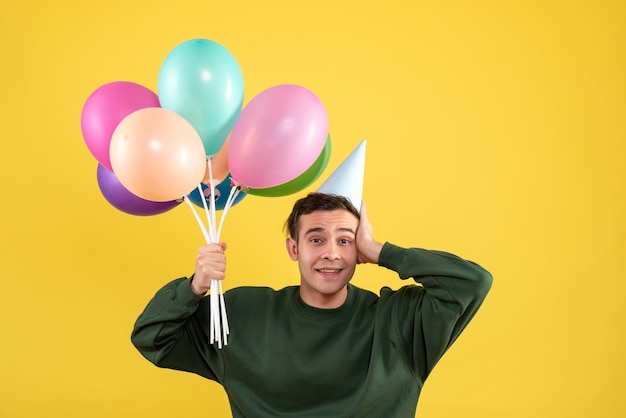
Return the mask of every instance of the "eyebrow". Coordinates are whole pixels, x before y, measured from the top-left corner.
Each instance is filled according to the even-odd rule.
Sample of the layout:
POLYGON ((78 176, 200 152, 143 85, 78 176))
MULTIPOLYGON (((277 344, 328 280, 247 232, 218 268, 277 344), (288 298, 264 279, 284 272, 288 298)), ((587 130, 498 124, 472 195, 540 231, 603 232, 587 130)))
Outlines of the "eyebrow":
MULTIPOLYGON (((304 235, 306 236, 312 233, 326 232, 326 229, 321 227, 314 227, 306 231, 304 235)), ((336 231, 343 232, 348 232, 354 235, 355 235, 355 231, 353 229, 345 227, 341 227, 336 229, 336 231)))

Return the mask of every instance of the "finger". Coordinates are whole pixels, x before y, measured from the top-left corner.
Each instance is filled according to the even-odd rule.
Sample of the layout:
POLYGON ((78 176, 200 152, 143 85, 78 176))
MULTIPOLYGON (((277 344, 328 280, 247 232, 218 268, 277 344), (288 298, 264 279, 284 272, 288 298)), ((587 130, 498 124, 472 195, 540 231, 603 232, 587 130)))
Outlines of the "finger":
POLYGON ((226 247, 225 243, 211 243, 199 248, 198 254, 202 254, 221 253, 224 253, 226 247))

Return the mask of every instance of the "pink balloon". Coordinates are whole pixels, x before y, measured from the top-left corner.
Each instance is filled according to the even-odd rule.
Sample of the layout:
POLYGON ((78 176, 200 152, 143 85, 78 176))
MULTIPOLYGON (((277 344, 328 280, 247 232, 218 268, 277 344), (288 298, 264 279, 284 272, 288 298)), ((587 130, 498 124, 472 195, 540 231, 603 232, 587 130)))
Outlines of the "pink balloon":
POLYGON ((85 102, 81 116, 81 126, 84 139, 88 148, 98 162, 110 170, 112 169, 109 154, 110 141, 114 130, 125 117, 137 110, 149 107, 160 107, 158 96, 153 92, 145 87, 135 83, 123 81, 107 83, 95 90, 85 102))
POLYGON ((317 159, 325 145, 328 133, 328 117, 323 105, 317 96, 305 88, 295 85, 277 85, 258 94, 245 106, 232 130, 228 153, 228 164, 233 180, 252 188, 266 188, 276 186, 291 181, 307 170, 317 159))
POLYGON ((113 171, 122 185, 132 193, 146 200, 157 202, 163 202, 180 199, 200 184, 206 171, 207 162, 203 144, 198 134, 189 122, 177 113, 161 108, 146 108, 135 111, 121 121, 113 133, 110 146, 110 155, 113 171))

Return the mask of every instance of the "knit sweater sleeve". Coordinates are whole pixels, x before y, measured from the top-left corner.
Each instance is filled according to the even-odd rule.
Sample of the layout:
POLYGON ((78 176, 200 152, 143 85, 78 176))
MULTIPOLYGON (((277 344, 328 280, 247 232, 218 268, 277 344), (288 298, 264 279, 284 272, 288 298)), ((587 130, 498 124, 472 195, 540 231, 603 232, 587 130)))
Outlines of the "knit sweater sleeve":
POLYGON ((412 278, 422 286, 406 286, 395 292, 388 289, 382 291, 381 297, 386 296, 393 303, 392 325, 404 343, 407 361, 422 384, 439 359, 458 337, 475 314, 484 300, 492 284, 492 275, 479 265, 448 253, 415 248, 405 249, 386 242, 380 254, 379 264, 397 272, 402 280, 412 278))
POLYGON ((196 373, 212 380, 218 380, 221 374, 216 366, 220 361, 215 349, 209 345, 206 327, 208 320, 206 313, 209 298, 194 294, 191 290, 189 285, 190 279, 180 278, 169 283, 159 290, 148 304, 135 323, 131 336, 132 343, 144 357, 157 366, 196 373))

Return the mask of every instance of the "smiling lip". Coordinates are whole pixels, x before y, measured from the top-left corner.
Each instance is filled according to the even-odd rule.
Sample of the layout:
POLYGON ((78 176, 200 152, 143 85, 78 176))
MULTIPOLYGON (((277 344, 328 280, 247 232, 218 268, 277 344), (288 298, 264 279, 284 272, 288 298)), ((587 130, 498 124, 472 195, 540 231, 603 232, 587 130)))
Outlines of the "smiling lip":
POLYGON ((316 269, 316 271, 322 274, 336 274, 342 271, 342 269, 338 268, 320 268, 316 269))

